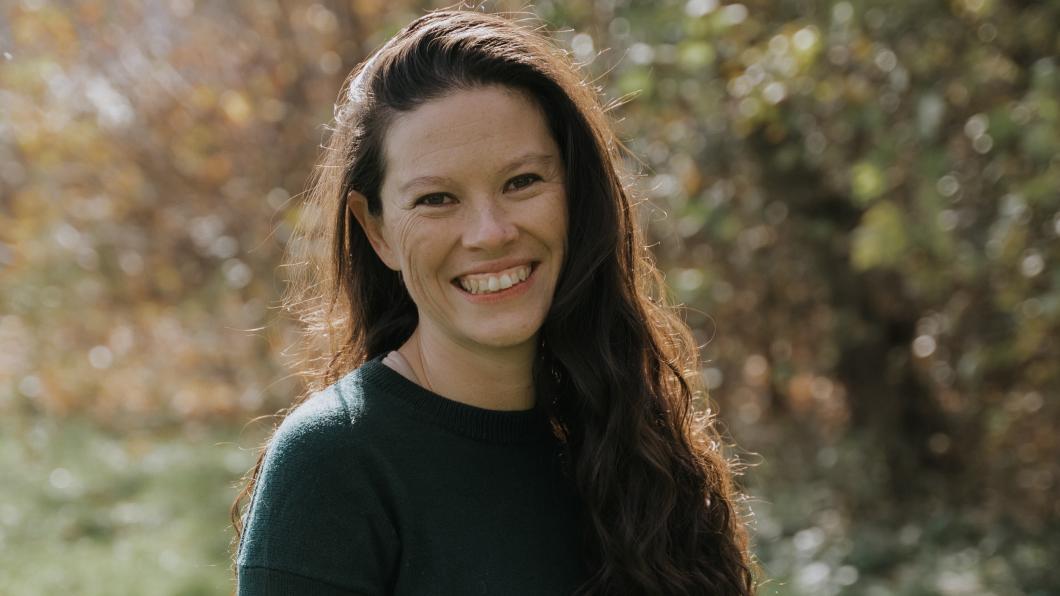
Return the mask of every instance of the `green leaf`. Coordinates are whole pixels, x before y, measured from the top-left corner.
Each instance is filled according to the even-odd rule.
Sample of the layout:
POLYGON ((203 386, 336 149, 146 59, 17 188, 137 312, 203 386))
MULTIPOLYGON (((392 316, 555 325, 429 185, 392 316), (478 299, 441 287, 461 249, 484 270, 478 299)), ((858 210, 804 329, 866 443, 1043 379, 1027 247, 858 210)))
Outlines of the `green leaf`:
POLYGON ((881 201, 865 213, 860 224, 853 234, 851 260, 855 269, 863 271, 875 267, 884 267, 893 265, 900 261, 908 249, 908 239, 906 235, 906 223, 899 208, 890 201, 881 201))
POLYGON ((867 162, 861 162, 853 166, 851 170, 851 183, 853 195, 857 203, 861 205, 866 205, 881 194, 884 189, 884 180, 882 172, 874 164, 867 162))

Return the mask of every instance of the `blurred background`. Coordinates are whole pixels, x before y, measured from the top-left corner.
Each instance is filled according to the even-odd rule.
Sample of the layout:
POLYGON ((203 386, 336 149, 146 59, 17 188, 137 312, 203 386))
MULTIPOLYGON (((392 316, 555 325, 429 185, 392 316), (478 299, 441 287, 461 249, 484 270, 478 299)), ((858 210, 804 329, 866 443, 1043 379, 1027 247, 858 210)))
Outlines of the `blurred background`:
MULTIPOLYGON (((1060 241, 1060 3, 1007 0, 754 0, 726 5, 714 0, 488 2, 489 10, 530 10, 546 22, 614 107, 621 136, 636 155, 646 227, 671 287, 703 345, 704 375, 724 428, 747 466, 739 479, 749 496, 756 552, 769 578, 762 595, 1060 595, 1060 241)), ((284 352, 298 331, 277 306, 285 275, 278 265, 343 80, 350 69, 409 20, 442 3, 401 0, 79 1, 5 0, 0 17, 0 594, 219 595, 231 591, 229 506, 274 420, 257 418, 287 405, 302 389, 284 352)))

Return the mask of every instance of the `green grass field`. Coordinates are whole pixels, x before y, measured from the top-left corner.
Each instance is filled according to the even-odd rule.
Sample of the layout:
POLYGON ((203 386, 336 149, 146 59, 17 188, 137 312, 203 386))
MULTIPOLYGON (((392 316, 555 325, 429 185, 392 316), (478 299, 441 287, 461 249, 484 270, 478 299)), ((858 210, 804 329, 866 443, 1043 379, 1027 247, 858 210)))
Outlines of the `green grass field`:
POLYGON ((256 437, 240 436, 239 429, 213 429, 170 436, 142 433, 110 434, 82 421, 4 417, 0 423, 0 555, 0 594, 21 596, 63 594, 84 596, 161 595, 185 596, 230 594, 232 588, 229 549, 232 534, 227 513, 239 478, 253 462, 256 437))

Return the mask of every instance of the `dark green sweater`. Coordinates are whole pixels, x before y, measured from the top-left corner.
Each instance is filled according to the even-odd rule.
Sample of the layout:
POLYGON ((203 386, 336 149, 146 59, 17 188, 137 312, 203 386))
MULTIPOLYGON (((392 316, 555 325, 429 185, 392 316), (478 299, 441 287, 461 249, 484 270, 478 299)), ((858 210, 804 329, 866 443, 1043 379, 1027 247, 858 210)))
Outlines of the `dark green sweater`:
POLYGON ((578 500, 559 470, 558 445, 543 410, 501 411, 484 409, 450 400, 416 385, 375 358, 308 400, 285 418, 272 439, 245 519, 245 531, 238 558, 238 595, 500 595, 509 596, 570 594, 587 576, 578 553, 578 500))

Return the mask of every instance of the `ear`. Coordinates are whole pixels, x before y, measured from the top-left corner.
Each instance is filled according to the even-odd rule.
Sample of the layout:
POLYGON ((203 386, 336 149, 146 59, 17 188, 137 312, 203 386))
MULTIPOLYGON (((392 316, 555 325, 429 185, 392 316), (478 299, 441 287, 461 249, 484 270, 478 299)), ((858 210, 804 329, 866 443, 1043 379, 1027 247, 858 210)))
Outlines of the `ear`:
POLYGON ((369 212, 367 197, 356 191, 350 191, 347 196, 347 206, 362 228, 373 249, 386 266, 395 271, 400 271, 399 261, 387 241, 382 228, 382 216, 375 216, 369 212))

